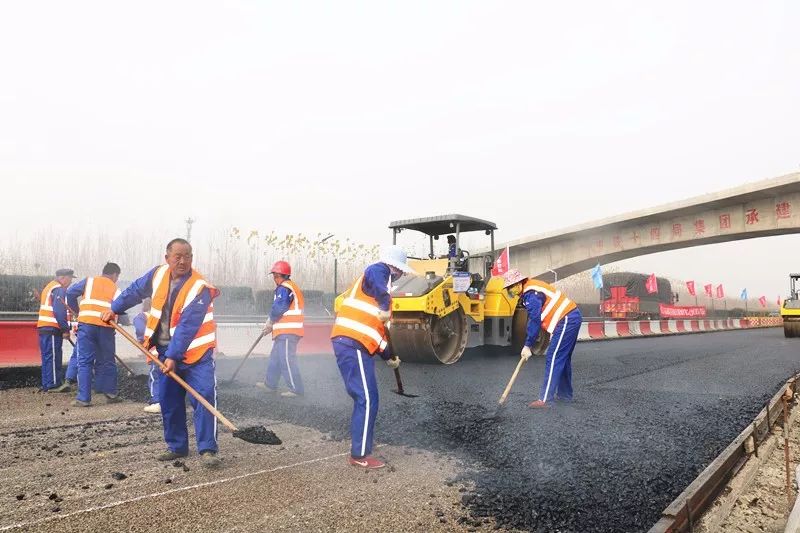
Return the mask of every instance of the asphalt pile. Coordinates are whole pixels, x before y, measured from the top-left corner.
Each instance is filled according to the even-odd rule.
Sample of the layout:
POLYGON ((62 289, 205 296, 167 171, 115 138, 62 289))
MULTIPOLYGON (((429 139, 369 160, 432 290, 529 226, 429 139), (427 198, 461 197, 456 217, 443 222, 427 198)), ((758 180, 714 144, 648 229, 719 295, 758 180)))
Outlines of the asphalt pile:
POLYGON ((149 376, 140 374, 131 376, 126 370, 118 369, 118 394, 123 398, 135 402, 148 403, 150 398, 149 385, 149 376))
MULTIPOLYGON (((453 482, 470 481, 476 489, 462 494, 462 503, 469 512, 463 524, 477 527, 485 517, 491 517, 502 527, 541 532, 647 531, 659 519, 661 513, 755 416, 795 365, 788 357, 784 368, 776 365, 745 388, 735 383, 725 384, 725 391, 706 392, 708 377, 690 365, 702 366, 708 354, 658 352, 649 341, 598 344, 601 355, 586 360, 575 372, 576 401, 569 404, 556 403, 546 410, 531 410, 525 405, 534 398, 542 375, 541 358, 528 365, 497 418, 490 418, 517 359, 470 349, 464 360, 453 366, 404 365, 404 386, 420 398, 403 398, 388 392, 394 385, 391 373, 378 366, 381 405, 375 430, 378 442, 416 447, 457 456, 466 467, 462 477, 453 482), (674 372, 686 381, 684 394, 664 390, 664 382, 648 378, 653 372, 674 372), (617 353, 621 346, 633 353, 617 353)), ((332 358, 302 358, 301 367, 306 384, 306 397, 288 400, 255 388, 220 389, 220 409, 237 417, 290 422, 310 426, 346 443, 352 402, 346 394, 332 358)), ((727 353, 735 350, 723 344, 717 351, 727 353)), ((704 341, 721 338, 708 335, 704 341)))

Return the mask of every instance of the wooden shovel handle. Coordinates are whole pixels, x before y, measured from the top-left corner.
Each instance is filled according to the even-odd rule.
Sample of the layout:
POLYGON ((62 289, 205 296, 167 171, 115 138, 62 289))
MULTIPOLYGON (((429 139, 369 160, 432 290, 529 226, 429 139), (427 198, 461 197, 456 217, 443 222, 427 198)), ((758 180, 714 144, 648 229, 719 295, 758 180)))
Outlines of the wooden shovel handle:
MULTIPOLYGON (((173 371, 170 371, 165 373, 178 383, 207 409, 221 422, 232 431, 237 431, 236 426, 232 423, 214 407, 202 396, 173 371)), ((110 323, 115 329, 119 333, 140 350, 142 354, 159 367, 163 371, 166 367, 161 361, 142 346, 135 338, 122 328, 116 322, 112 321, 110 323)))
POLYGON ((251 354, 257 345, 265 335, 263 329, 262 331, 253 343, 243 358, 241 362, 238 366, 229 381, 234 381, 239 372, 244 365, 247 359, 251 354))
POLYGON ((521 357, 520 356, 520 360, 516 368, 501 397, 500 396, 499 404, 501 405, 505 402, 516 379, 522 367, 527 360, 521 357))

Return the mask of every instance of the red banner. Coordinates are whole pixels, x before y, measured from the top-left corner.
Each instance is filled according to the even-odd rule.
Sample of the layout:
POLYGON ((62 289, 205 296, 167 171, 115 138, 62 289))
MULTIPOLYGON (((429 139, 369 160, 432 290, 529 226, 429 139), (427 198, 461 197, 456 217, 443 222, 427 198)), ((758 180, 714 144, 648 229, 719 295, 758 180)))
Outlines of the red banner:
POLYGON ((660 304, 660 313, 662 318, 679 318, 702 317, 706 317, 706 308, 702 306, 675 306, 660 304))
POLYGON ((691 296, 696 296, 695 286, 695 282, 693 281, 688 281, 687 280, 686 285, 688 292, 691 296))
POLYGON ((653 272, 648 278, 645 284, 646 290, 649 294, 658 293, 658 287, 656 277, 653 272))
POLYGON ((765 308, 767 303, 766 301, 766 297, 765 296, 761 296, 759 299, 759 302, 761 306, 765 308))
POLYGON ((501 276, 509 270, 510 260, 509 248, 507 247, 498 257, 495 261, 492 270, 492 276, 501 276))
POLYGON ((706 284, 705 286, 704 284, 704 289, 705 293, 708 297, 712 297, 713 296, 712 289, 712 284, 706 284))
POLYGON ((724 298, 724 292, 722 284, 721 284, 716 287, 716 297, 722 299, 720 298, 724 298))

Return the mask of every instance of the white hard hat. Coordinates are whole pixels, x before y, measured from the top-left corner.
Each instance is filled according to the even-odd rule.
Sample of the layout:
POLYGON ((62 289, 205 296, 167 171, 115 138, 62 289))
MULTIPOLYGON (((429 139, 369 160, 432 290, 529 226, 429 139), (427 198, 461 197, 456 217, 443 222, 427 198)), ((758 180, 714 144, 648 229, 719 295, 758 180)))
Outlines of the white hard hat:
POLYGON ((406 273, 414 272, 413 270, 407 263, 407 254, 400 246, 394 245, 384 246, 381 250, 379 261, 386 264, 394 267, 406 273))
POLYGON ((503 288, 506 288, 527 279, 519 270, 515 269, 511 269, 503 274, 504 283, 503 288))

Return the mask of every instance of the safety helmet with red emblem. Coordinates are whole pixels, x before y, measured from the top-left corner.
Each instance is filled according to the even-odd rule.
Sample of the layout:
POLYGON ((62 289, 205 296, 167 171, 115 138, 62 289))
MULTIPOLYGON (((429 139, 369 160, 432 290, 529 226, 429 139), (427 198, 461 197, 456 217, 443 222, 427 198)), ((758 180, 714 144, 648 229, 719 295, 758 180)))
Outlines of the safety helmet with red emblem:
POLYGON ((276 261, 269 272, 272 274, 278 274, 286 276, 291 276, 291 268, 288 262, 284 261, 276 261))
POLYGON ((515 269, 511 269, 506 272, 503 275, 504 282, 503 287, 504 289, 523 281, 528 277, 524 276, 519 270, 515 269))

